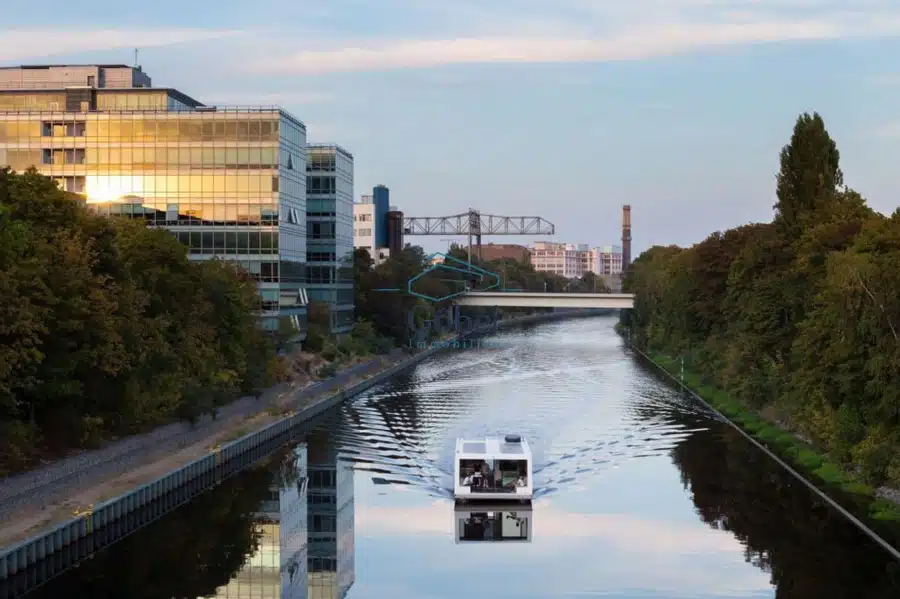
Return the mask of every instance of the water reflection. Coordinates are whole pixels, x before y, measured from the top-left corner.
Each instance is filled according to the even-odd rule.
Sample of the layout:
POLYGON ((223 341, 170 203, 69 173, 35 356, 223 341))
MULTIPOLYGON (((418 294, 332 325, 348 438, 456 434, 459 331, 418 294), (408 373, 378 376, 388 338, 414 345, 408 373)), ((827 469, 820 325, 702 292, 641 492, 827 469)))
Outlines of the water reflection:
POLYGON ((900 564, 801 484, 788 476, 731 428, 723 425, 704 433, 697 433, 673 450, 673 460, 680 470, 683 483, 690 492, 700 518, 713 529, 728 531, 745 546, 745 560, 770 575, 772 584, 778 589, 777 599, 851 598, 884 599, 900 597, 900 564), (710 445, 719 447, 720 451, 710 451, 710 445))
POLYGON ((530 542, 532 538, 532 520, 533 510, 531 505, 520 505, 507 506, 497 505, 483 505, 455 506, 456 542, 530 542))
POLYGON ((307 588, 308 506, 308 479, 307 448, 305 444, 300 444, 293 448, 275 472, 275 479, 269 486, 269 496, 261 502, 255 515, 256 529, 259 538, 257 546, 249 555, 243 565, 229 581, 207 597, 230 599, 304 599, 309 596, 307 588))
POLYGON ((338 460, 336 448, 324 434, 313 434, 309 440, 310 453, 309 472, 309 599, 343 599, 355 582, 355 513, 353 472, 348 463, 338 460))
POLYGON ((223 482, 214 492, 202 494, 186 506, 175 511, 97 554, 28 595, 29 599, 93 599, 100 598, 161 599, 202 597, 228 582, 260 544, 262 535, 257 526, 256 512, 267 494, 271 474, 265 469, 251 469, 223 482))
POLYGON ((321 433, 313 433, 306 441, 292 448, 288 456, 275 473, 268 498, 262 502, 256 515, 260 543, 228 583, 205 597, 221 599, 341 599, 346 596, 355 581, 354 546, 355 527, 353 474, 349 464, 339 461, 334 445, 321 433))

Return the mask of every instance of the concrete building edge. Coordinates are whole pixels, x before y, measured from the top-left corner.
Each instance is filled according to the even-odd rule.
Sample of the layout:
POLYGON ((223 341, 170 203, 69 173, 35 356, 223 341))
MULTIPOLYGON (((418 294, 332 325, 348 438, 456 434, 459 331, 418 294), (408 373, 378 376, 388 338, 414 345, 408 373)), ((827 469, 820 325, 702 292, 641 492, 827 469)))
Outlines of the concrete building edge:
MULTIPOLYGON (((288 433, 298 426, 314 418, 327 410, 416 365, 448 347, 444 344, 428 348, 373 376, 287 417, 281 419, 222 446, 208 454, 135 489, 97 505, 89 512, 71 519, 4 550, 0 555, 0 581, 11 578, 83 538, 133 512, 202 477, 214 476, 215 483, 235 472, 226 472, 226 465, 288 433)), ((493 331, 520 325, 581 317, 598 316, 613 311, 590 309, 567 312, 555 312, 508 319, 456 336, 456 341, 489 334, 493 331)), ((183 501, 157 516, 161 516, 179 507, 183 501)), ((248 467, 251 463, 241 465, 240 469, 248 467)))

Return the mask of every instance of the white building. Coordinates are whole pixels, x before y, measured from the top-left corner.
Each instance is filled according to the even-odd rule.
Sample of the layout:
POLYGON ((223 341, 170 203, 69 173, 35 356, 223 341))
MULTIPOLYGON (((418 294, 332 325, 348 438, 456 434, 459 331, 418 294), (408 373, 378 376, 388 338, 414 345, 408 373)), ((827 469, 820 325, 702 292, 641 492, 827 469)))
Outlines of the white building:
POLYGON ((591 248, 586 244, 571 244, 551 242, 536 242, 534 247, 530 248, 532 263, 536 271, 552 273, 568 278, 579 278, 589 272, 599 275, 616 275, 622 273, 622 249, 618 246, 607 246, 591 248))
POLYGON ((389 258, 390 252, 387 247, 376 248, 376 238, 380 232, 378 228, 387 225, 376 218, 376 205, 372 200, 372 195, 363 195, 360 202, 354 204, 354 249, 366 249, 376 265, 380 264, 389 258))
POLYGON ((589 246, 550 242, 536 242, 531 251, 531 262, 536 271, 552 273, 568 278, 578 278, 584 274, 583 254, 588 251, 589 246))
POLYGON ((613 245, 604 246, 592 249, 594 255, 592 272, 599 275, 620 275, 623 270, 623 252, 621 246, 613 245))

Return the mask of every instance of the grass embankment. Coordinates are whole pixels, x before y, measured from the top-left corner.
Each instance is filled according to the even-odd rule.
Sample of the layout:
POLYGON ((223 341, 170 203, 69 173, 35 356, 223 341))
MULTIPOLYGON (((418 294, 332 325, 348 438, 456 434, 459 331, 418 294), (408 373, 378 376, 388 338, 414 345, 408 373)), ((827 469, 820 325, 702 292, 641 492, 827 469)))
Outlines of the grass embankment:
MULTIPOLYGON (((709 384, 699 374, 684 369, 684 384, 691 390, 747 433, 797 469, 826 492, 838 490, 858 507, 866 509, 868 516, 877 521, 900 523, 900 506, 892 501, 877 497, 875 488, 861 481, 852 473, 810 443, 768 419, 722 390, 709 384)), ((646 355, 660 367, 677 379, 681 377, 681 364, 677 358, 660 354, 647 353, 646 355)))

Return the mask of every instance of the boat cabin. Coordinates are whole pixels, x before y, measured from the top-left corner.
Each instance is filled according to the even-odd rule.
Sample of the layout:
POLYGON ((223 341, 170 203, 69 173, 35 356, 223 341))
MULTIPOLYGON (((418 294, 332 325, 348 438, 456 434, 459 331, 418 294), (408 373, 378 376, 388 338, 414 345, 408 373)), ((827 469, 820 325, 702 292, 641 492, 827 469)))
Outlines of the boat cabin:
POLYGON ((456 445, 454 475, 455 482, 454 495, 458 500, 498 500, 502 501, 531 500, 533 494, 532 471, 532 455, 526 440, 512 434, 502 438, 458 439, 456 445))
POLYGON ((500 504, 494 502, 484 505, 478 505, 468 504, 464 506, 455 506, 455 526, 457 543, 474 542, 530 542, 532 538, 532 518, 533 512, 530 504, 500 504))

